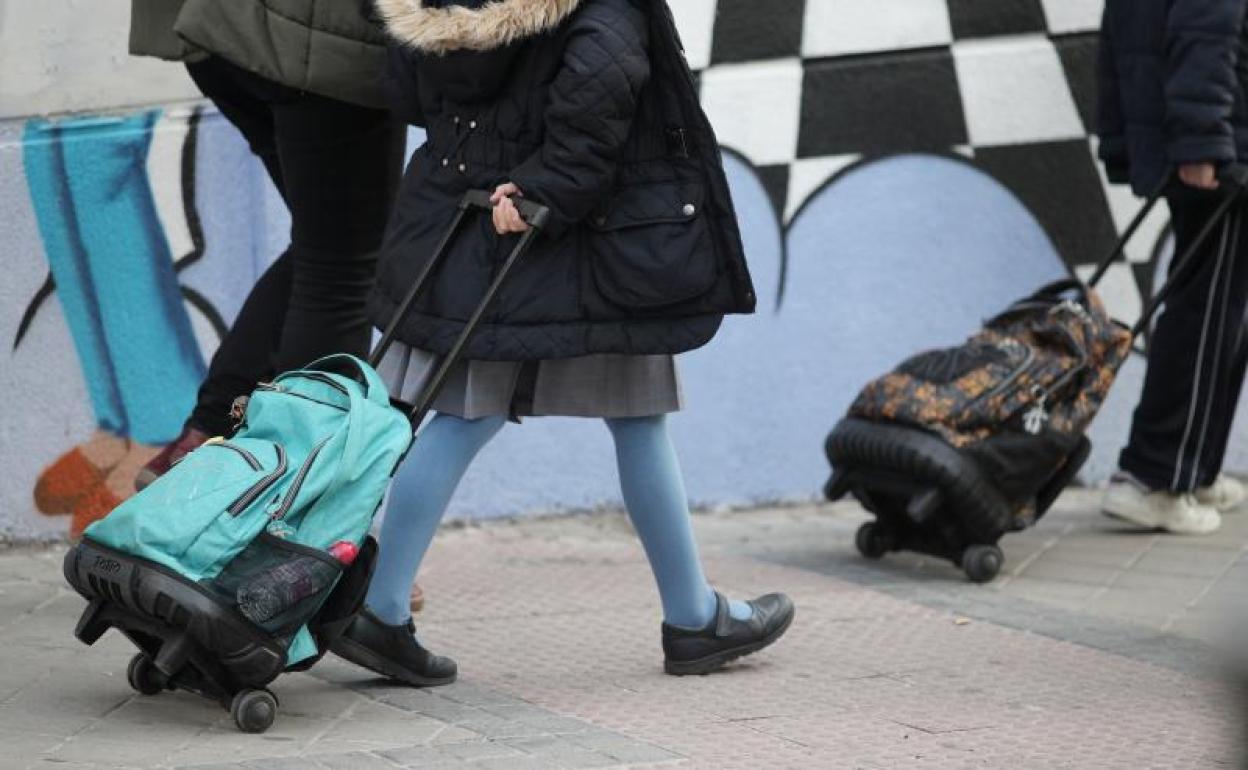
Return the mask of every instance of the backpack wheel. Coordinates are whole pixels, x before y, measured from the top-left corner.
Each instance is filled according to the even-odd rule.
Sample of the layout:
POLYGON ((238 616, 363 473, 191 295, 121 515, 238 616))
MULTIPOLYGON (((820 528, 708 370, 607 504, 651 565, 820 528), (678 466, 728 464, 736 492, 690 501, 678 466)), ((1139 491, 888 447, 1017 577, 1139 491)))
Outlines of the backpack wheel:
POLYGON ((892 538, 884 532, 878 522, 866 522, 858 529, 855 539, 856 547, 863 556, 872 559, 879 559, 893 549, 892 538))
POLYGON ((969 546, 964 552, 961 559, 961 565, 968 578, 974 583, 985 583, 994 579, 999 573, 1004 561, 1003 553, 998 546, 977 544, 969 546))
POLYGON ((158 694, 167 688, 168 682, 167 678, 155 665, 152 659, 145 653, 138 653, 130 660, 127 670, 127 679, 131 687, 141 694, 150 696, 158 694))
POLYGON ((234 696, 230 709, 232 718, 240 731, 248 733, 261 733, 267 731, 275 720, 278 704, 275 696, 267 690, 242 690, 234 696))

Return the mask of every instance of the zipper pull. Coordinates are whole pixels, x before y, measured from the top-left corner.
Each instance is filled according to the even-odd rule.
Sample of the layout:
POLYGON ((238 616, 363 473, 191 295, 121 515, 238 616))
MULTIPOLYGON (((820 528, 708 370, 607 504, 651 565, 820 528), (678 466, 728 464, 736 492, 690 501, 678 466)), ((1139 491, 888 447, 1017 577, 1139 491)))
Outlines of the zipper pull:
POLYGON ((1026 432, 1032 435, 1039 435, 1043 430, 1049 419, 1046 409, 1047 399, 1047 394, 1042 392, 1037 401, 1024 415, 1023 420, 1023 425, 1026 432))

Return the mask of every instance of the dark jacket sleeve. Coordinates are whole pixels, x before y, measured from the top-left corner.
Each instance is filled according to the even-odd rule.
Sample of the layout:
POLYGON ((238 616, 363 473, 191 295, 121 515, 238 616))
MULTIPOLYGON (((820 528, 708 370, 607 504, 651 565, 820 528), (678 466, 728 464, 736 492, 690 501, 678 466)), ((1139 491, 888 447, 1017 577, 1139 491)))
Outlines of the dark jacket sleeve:
POLYGON ((1239 87, 1236 62, 1246 0, 1174 0, 1167 21, 1166 55, 1167 59, 1165 132, 1168 158, 1173 163, 1211 162, 1231 162, 1236 156, 1231 115, 1239 87))
POLYGON ((1125 124, 1121 106, 1121 81, 1116 60, 1117 54, 1113 32, 1111 16, 1107 8, 1103 16, 1099 40, 1097 69, 1098 87, 1097 113, 1098 155, 1105 165, 1108 178, 1116 184, 1127 181, 1128 158, 1126 149, 1125 124))
POLYGON ((556 237, 570 226, 587 218, 613 187, 619 152, 628 138, 638 104, 638 96, 649 75, 648 28, 641 14, 624 14, 610 7, 588 5, 569 30, 559 72, 551 84, 543 145, 509 175, 527 198, 550 207, 552 218, 547 232, 556 237))
POLYGON ((420 101, 416 64, 408 50, 397 44, 391 44, 388 49, 387 64, 383 82, 386 98, 394 114, 409 125, 425 127, 425 120, 420 101))

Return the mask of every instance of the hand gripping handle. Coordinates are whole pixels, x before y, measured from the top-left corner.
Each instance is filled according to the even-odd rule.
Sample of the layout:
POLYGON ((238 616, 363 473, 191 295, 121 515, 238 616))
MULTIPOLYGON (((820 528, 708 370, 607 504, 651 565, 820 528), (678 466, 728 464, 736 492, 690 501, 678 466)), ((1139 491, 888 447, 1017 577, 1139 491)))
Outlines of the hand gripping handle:
MULTIPOLYGON (((527 224, 534 228, 541 229, 547 225, 550 217, 550 212, 548 207, 514 195, 511 199, 516 206, 521 216, 527 224)), ((464 196, 460 205, 462 209, 478 209, 491 210, 495 207, 491 199, 491 192, 484 190, 469 190, 464 196)))

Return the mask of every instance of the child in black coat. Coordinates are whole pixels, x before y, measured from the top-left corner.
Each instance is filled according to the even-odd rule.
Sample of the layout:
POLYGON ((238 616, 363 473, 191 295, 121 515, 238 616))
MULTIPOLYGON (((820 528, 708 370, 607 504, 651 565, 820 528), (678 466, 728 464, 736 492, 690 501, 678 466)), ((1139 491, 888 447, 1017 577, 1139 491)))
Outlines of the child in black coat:
POLYGON ((463 232, 379 368, 397 398, 411 401, 460 330, 517 234, 527 229, 512 199, 523 197, 549 207, 551 220, 511 275, 438 400, 393 486, 380 539, 381 553, 366 610, 332 649, 345 658, 411 685, 437 685, 455 680, 456 664, 421 647, 408 614, 408 588, 457 483, 478 451, 514 416, 556 415, 604 418, 614 439, 624 500, 660 588, 665 671, 674 674, 705 673, 772 643, 786 631, 794 615, 793 603, 781 593, 735 602, 712 590, 701 570, 681 474, 664 420, 681 402, 674 356, 710 341, 726 313, 753 311, 754 295, 715 138, 701 107, 664 0, 380 0, 378 6, 396 43, 392 85, 401 112, 429 133, 408 171, 382 253, 378 282, 370 303, 375 324, 384 326, 430 256, 467 190, 493 190, 493 221, 463 232))

